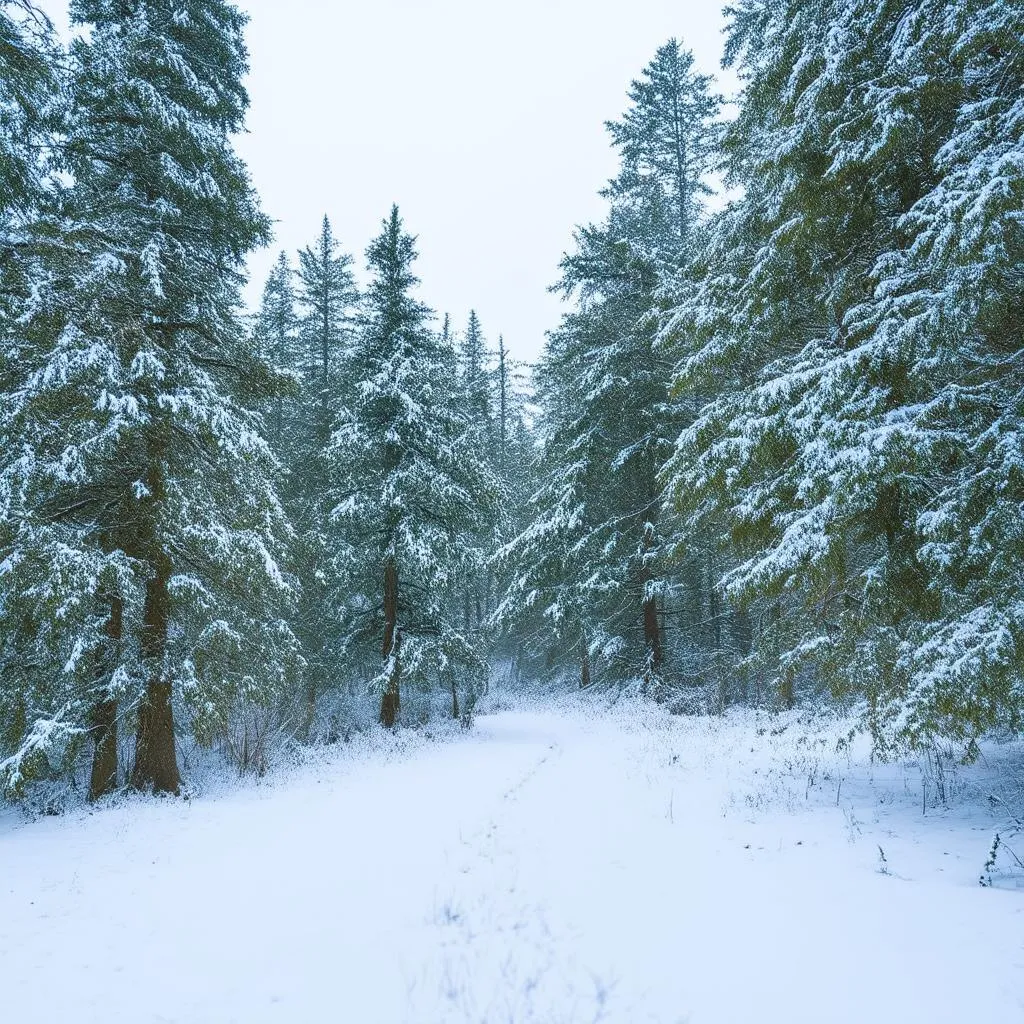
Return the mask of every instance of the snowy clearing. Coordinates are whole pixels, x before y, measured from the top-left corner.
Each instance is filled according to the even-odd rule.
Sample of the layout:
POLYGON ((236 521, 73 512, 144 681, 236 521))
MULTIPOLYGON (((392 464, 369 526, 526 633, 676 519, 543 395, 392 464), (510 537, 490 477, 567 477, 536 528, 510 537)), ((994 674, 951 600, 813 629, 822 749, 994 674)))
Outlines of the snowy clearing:
POLYGON ((646 708, 599 712, 579 708, 490 714, 453 743, 400 742, 378 736, 371 748, 343 747, 263 785, 233 789, 188 802, 129 800, 103 811, 25 824, 11 814, 0 820, 0 992, 7 1019, 22 1024, 112 1022, 131 1024, 299 1024, 330 1021, 358 1024, 653 1022, 664 1024, 815 1024, 1024 1020, 1024 876, 998 872, 993 889, 977 884, 997 818, 983 798, 1008 772, 1012 749, 991 751, 979 766, 946 773, 944 809, 937 778, 907 765, 871 766, 864 754, 836 755, 833 742, 807 740, 795 723, 780 733, 777 720, 749 715, 712 720, 673 720, 646 708))

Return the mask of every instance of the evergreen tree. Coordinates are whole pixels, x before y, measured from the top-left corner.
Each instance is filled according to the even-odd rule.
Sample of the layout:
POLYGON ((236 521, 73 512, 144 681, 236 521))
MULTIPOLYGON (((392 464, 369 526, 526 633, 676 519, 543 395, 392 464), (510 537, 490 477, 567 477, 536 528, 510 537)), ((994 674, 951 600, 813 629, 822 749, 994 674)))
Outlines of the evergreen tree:
POLYGON ((579 655, 585 680, 597 660, 617 679, 641 679, 647 691, 663 693, 666 682, 666 635, 670 592, 665 563, 667 544, 661 520, 662 493, 658 473, 681 426, 682 409, 669 401, 670 364, 655 345, 656 324, 647 316, 666 273, 682 265, 699 222, 704 177, 710 168, 709 148, 716 135, 717 99, 709 93, 707 79, 691 74, 692 58, 673 41, 661 48, 629 95, 632 103, 624 118, 607 126, 623 160, 621 172, 604 193, 612 203, 607 222, 578 230, 576 251, 563 259, 560 290, 579 304, 551 337, 537 375, 543 399, 544 481, 534 501, 534 520, 505 551, 521 568, 502 613, 528 610, 540 602, 562 645, 579 655))
POLYGON ((970 741, 993 723, 1020 721, 1014 589, 1003 586, 992 551, 1013 551, 1014 535, 995 493, 1013 494, 1016 405, 996 384, 1006 336, 1013 334, 1017 230, 1007 208, 1019 198, 1020 172, 1007 174, 1021 148, 1019 59, 1013 53, 1021 18, 1011 5, 933 1, 904 8, 871 3, 745 3, 734 11, 728 52, 745 81, 741 112, 727 139, 730 178, 744 193, 723 215, 693 284, 684 288, 667 332, 681 346, 680 387, 710 396, 693 425, 684 433, 670 472, 691 528, 713 530, 736 541, 737 566, 722 581, 731 596, 760 612, 761 651, 787 704, 798 680, 864 699, 867 720, 880 744, 920 743, 941 732, 970 741))
POLYGON ((690 244, 690 231, 701 219, 701 198, 712 193, 707 177, 715 168, 718 159, 720 134, 717 121, 721 98, 712 92, 713 78, 695 73, 693 55, 673 38, 659 49, 639 80, 633 82, 629 92, 630 106, 621 120, 606 123, 614 145, 620 152, 622 163, 619 175, 610 184, 606 194, 620 205, 629 204, 646 220, 668 222, 675 237, 664 241, 677 252, 690 244))
POLYGON ((611 653, 599 632, 602 558, 602 538, 599 532, 600 506, 589 502, 599 491, 597 467, 600 463, 600 439, 596 431, 582 429, 566 398, 568 381, 579 381, 587 369, 578 346, 567 344, 557 331, 549 340, 537 377, 538 400, 541 408, 540 449, 532 468, 539 479, 537 489, 525 505, 521 529, 495 556, 500 573, 508 580, 506 591, 494 615, 495 622, 527 648, 544 652, 543 665, 548 670, 576 664, 582 688, 590 685, 592 650, 611 653))
MULTIPOLYGON (((42 167, 39 154, 46 137, 48 97, 55 85, 52 30, 47 19, 33 4, 19 0, 5 0, 0 6, 0 116, 3 130, 0 134, 0 209, 5 219, 15 217, 21 222, 35 211, 42 167)), ((4 238, 5 249, 11 239, 4 238)))
POLYGON ((51 130, 57 126, 50 97, 56 91, 55 50, 50 23, 31 4, 20 2, 0 2, 0 393, 9 386, 18 365, 22 331, 17 324, 32 291, 28 282, 32 253, 40 241, 40 207, 44 199, 45 153, 49 147, 51 130))
POLYGON ((465 673, 469 708, 488 667, 473 642, 457 629, 451 615, 453 593, 474 556, 469 539, 483 529, 494 508, 495 480, 474 446, 450 376, 450 355, 428 326, 430 311, 414 297, 415 240, 404 232, 397 206, 366 253, 373 279, 366 297, 365 319, 345 367, 355 389, 352 404, 341 415, 330 451, 336 481, 334 518, 341 535, 337 560, 347 626, 345 645, 351 666, 368 659, 375 645, 383 662, 370 684, 381 696, 380 721, 390 728, 398 718, 402 685, 440 685, 450 691, 460 670, 465 673))
POLYGON ((241 129, 247 98, 240 81, 246 69, 242 14, 223 0, 196 0, 186 7, 161 0, 129 5, 113 0, 76 0, 70 8, 74 24, 86 30, 73 41, 70 97, 76 114, 65 143, 74 178, 61 209, 70 232, 66 259, 52 261, 39 281, 28 325, 34 343, 15 392, 11 418, 20 448, 3 470, 17 532, 9 563, 17 567, 14 622, 35 620, 37 638, 23 673, 4 682, 22 694, 22 727, 4 768, 12 785, 58 740, 90 733, 95 741, 93 796, 109 790, 117 776, 116 728, 124 720, 135 724, 134 786, 177 792, 175 706, 187 711, 199 739, 212 739, 240 703, 274 700, 285 684, 295 647, 283 614, 290 589, 277 564, 288 528, 273 487, 275 464, 253 407, 271 397, 279 382, 254 352, 237 313, 243 258, 269 234, 229 135, 241 129))
POLYGON ((488 568, 496 598, 488 622, 493 655, 508 657, 511 661, 518 676, 533 659, 534 649, 525 650, 519 630, 536 638, 536 611, 514 615, 517 631, 497 629, 517 602, 508 599, 516 577, 517 563, 505 548, 529 526, 528 502, 540 483, 534 438, 527 412, 527 394, 521 365, 509 354, 503 336, 499 336, 496 365, 494 374, 495 446, 493 461, 501 487, 503 512, 492 539, 488 568))
POLYGON ((350 255, 340 253, 329 219, 325 215, 317 243, 299 252, 300 297, 303 308, 302 337, 307 350, 303 367, 305 379, 304 394, 313 429, 311 442, 317 451, 321 451, 330 431, 331 423, 341 401, 339 372, 344 356, 344 347, 358 297, 351 268, 353 260, 350 255))
POLYGON ((490 449, 493 438, 493 419, 490 356, 476 310, 471 310, 461 348, 461 381, 464 394, 465 412, 481 443, 490 449))
POLYGON ((313 726, 319 697, 330 687, 337 655, 338 621, 332 612, 329 558, 336 541, 330 525, 330 501, 326 486, 329 470, 328 450, 332 425, 343 407, 352 399, 345 369, 359 298, 352 271, 352 257, 340 251, 329 220, 325 215, 317 242, 299 252, 300 349, 295 355, 290 367, 301 374, 300 394, 295 407, 295 428, 280 455, 287 469, 286 506, 298 533, 292 551, 295 568, 304 583, 294 621, 303 648, 306 666, 305 707, 300 734, 307 737, 313 726))
MULTIPOLYGON (((496 464, 495 440, 492 401, 490 354, 476 310, 471 310, 459 353, 462 412, 466 419, 479 454, 493 469, 496 464)), ((463 626, 467 633, 480 629, 491 610, 492 590, 492 579, 486 563, 494 548, 494 522, 489 522, 484 532, 474 539, 473 548, 482 555, 463 583, 463 626)))
MULTIPOLYGON (((301 378, 300 371, 301 361, 298 338, 299 324, 293 280, 294 274, 286 254, 282 251, 266 282, 254 326, 254 338, 258 356, 274 365, 279 371, 295 373, 297 383, 301 378)), ((279 458, 283 458, 288 442, 286 438, 286 398, 279 393, 269 414, 270 437, 279 458)), ((289 427, 295 417, 293 412, 287 418, 289 427)))
MULTIPOLYGON (((971 754, 977 737, 992 727, 1024 730, 1024 592, 1018 570, 1024 551, 1020 510, 1024 497, 1024 407, 1019 353, 1024 319, 1024 85, 1024 11, 1019 4, 991 2, 936 5, 918 24, 898 68, 907 92, 921 72, 914 51, 931 52, 942 76, 952 77, 957 102, 952 126, 936 155, 934 182, 896 227, 911 241, 878 262, 875 300, 865 318, 876 336, 915 353, 910 374, 928 402, 914 411, 919 437, 912 466, 931 486, 931 496, 916 512, 921 564, 929 578, 935 608, 896 665, 897 686, 879 694, 874 731, 897 742, 940 734, 965 741, 971 754)), ((891 97, 887 120, 896 112, 896 97, 891 97)))

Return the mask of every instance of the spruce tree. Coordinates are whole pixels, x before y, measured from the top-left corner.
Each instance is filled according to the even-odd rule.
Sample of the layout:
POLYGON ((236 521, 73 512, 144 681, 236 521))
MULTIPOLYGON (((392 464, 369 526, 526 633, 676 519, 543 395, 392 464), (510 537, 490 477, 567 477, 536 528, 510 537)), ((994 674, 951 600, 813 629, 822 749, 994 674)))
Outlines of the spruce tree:
POLYGON ((307 351, 304 362, 304 400, 313 429, 310 443, 319 451, 326 442, 332 421, 341 400, 339 371, 344 355, 344 348, 358 298, 351 267, 352 257, 341 252, 326 214, 316 244, 299 251, 300 300, 303 310, 301 335, 307 351))
MULTIPOLYGON (((16 217, 22 220, 35 211, 42 167, 40 153, 47 138, 49 97, 56 83, 53 34, 49 21, 33 4, 19 0, 8 0, 0 4, 0 120, 4 128, 0 135, 0 211, 4 218, 16 217)), ((4 238, 5 249, 12 240, 4 238)))
POLYGON ((720 133, 717 120, 721 99, 712 89, 712 77, 695 73, 693 54, 673 38, 661 47, 640 78, 632 83, 629 93, 630 106, 620 120, 606 123, 611 137, 623 160, 619 174, 605 192, 614 201, 632 203, 648 219, 654 216, 666 219, 674 228, 671 244, 677 251, 688 246, 690 232, 701 218, 701 198, 711 194, 708 176, 718 162, 720 133))
MULTIPOLYGON (((461 401, 462 410, 480 455, 493 469, 496 465, 494 422, 492 403, 492 379, 490 355, 477 312, 471 309, 459 352, 461 401)), ((483 534, 476 538, 473 548, 481 553, 480 563, 472 567, 463 585, 463 625, 467 633, 480 628, 491 610, 492 580, 486 564, 487 557, 492 553, 495 523, 491 522, 483 534)))
POLYGON ((604 192, 612 207, 605 223, 579 229, 576 250, 564 258, 558 290, 577 304, 550 339, 537 374, 543 400, 544 480, 533 502, 533 519, 504 554, 520 567, 502 614, 542 607, 562 650, 552 657, 557 665, 571 652, 586 680, 598 666, 616 680, 640 679, 645 690, 664 695, 667 671, 666 638, 670 593, 666 562, 668 544, 661 514, 663 493, 658 473, 680 428, 685 410, 669 400, 670 362, 656 345, 656 323, 648 316, 664 279, 685 263, 702 217, 701 199, 711 162, 717 104, 706 78, 692 74, 692 58, 674 40, 660 49, 630 93, 631 104, 622 120, 607 126, 621 157, 621 171, 604 192))
POLYGON ((340 417, 330 451, 334 484, 334 520, 341 535, 336 562, 346 626, 345 645, 350 667, 380 657, 370 688, 380 695, 380 721, 389 728, 397 722, 403 685, 438 686, 449 691, 461 672, 470 707, 488 668, 475 643, 458 629, 452 615, 454 591, 474 557, 471 540, 493 515, 496 482, 474 445, 451 378, 451 355, 429 326, 430 312, 413 294, 418 281, 412 270, 417 251, 395 207, 367 253, 372 279, 366 298, 364 320, 344 369, 353 386, 351 404, 340 417))
POLYGON ((294 621, 305 659, 305 698, 300 735, 307 737, 314 725, 319 699, 331 685, 336 658, 339 623, 333 614, 329 562, 335 540, 330 523, 330 503, 326 487, 329 463, 327 453, 333 423, 351 397, 345 366, 358 309, 359 297, 352 271, 352 257, 341 252, 329 220, 325 215, 317 241, 300 251, 298 277, 299 345, 288 366, 299 374, 300 382, 292 432, 279 454, 287 470, 284 501, 297 533, 292 549, 293 564, 303 583, 294 621))
POLYGON ((493 418, 490 355, 477 312, 471 309, 461 348, 461 383, 464 394, 465 412, 479 438, 480 443, 490 448, 493 440, 493 418))
POLYGON ((745 82, 740 113, 726 140, 730 181, 744 193, 721 217, 693 282, 685 285, 666 332, 680 347, 679 386, 709 399, 682 438, 669 472, 690 528, 712 530, 734 541, 735 568, 722 580, 729 595, 758 613, 760 651, 786 704, 800 681, 861 701, 867 723, 883 748, 952 734, 970 744, 987 726, 1021 721, 1015 592, 1002 568, 1017 541, 1000 494, 1013 503, 1017 410, 1002 351, 1016 327, 1014 267, 1020 250, 1011 208, 1019 198, 1020 114, 1019 13, 1011 4, 934 1, 906 11, 870 3, 747 3, 733 13, 728 52, 745 82))
POLYGON ((102 553, 83 544, 85 530, 53 515, 55 479, 74 474, 75 436, 52 436, 49 418, 61 414, 60 402, 44 397, 46 408, 39 420, 24 415, 27 391, 43 383, 36 375, 44 346, 52 344, 53 332, 38 330, 51 282, 45 266, 63 249, 55 179, 46 180, 46 171, 56 164, 50 134, 61 126, 56 50, 49 22, 33 4, 17 2, 0 4, 0 432, 0 792, 19 796, 33 780, 63 777, 73 764, 88 726, 94 670, 90 657, 102 628, 91 598, 111 570, 102 553), (38 465, 50 458, 45 485, 38 465))
POLYGON ((44 181, 50 160, 46 159, 59 119, 51 98, 57 92, 56 49, 50 24, 32 4, 17 2, 0 2, 0 395, 11 383, 19 361, 18 351, 24 340, 18 322, 31 296, 30 277, 33 253, 42 239, 42 208, 46 195, 44 181))
MULTIPOLYGON (((294 285, 294 274, 286 254, 281 252, 265 284, 260 306, 255 318, 253 334, 258 357, 272 364, 278 371, 293 374, 296 379, 296 389, 301 378, 299 343, 299 322, 294 285)), ((283 458, 295 429, 295 414, 294 403, 288 403, 284 394, 278 394, 268 412, 269 437, 279 458, 283 458)))
POLYGON ((200 740, 212 740, 240 704, 275 700, 284 686, 296 651, 284 614, 291 587, 277 566, 288 528, 272 482, 276 469, 256 407, 271 398, 280 382, 257 355, 241 323, 238 294, 246 252, 267 240, 268 229, 229 137, 241 128, 246 106, 244 16, 223 0, 197 0, 186 7, 160 0, 135 5, 107 0, 78 0, 70 7, 74 24, 84 30, 72 43, 70 96, 76 113, 65 143, 74 181, 62 202, 75 251, 47 269, 29 325, 35 344, 17 392, 14 417, 23 455, 8 471, 19 527, 13 561, 38 567, 36 576, 19 581, 14 600, 42 610, 58 649, 74 651, 60 675, 67 680, 59 700, 47 694, 15 757, 39 748, 40 722, 95 736, 94 796, 109 788, 118 772, 110 763, 113 731, 125 720, 135 726, 136 747, 131 783, 140 788, 177 792, 180 782, 175 739, 175 708, 182 709, 200 740))

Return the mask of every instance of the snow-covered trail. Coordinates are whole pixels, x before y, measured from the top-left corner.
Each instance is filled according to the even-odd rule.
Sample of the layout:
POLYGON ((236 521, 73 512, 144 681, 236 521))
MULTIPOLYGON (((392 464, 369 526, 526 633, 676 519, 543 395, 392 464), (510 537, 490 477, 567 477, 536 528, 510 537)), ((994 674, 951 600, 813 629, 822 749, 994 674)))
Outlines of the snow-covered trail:
POLYGON ((883 815, 864 826, 855 807, 762 807, 770 797, 748 784, 762 768, 740 766, 737 752, 751 737, 552 711, 482 717, 472 734, 452 744, 425 746, 398 758, 321 763, 274 784, 190 802, 134 802, 96 814, 0 829, 0 1001, 5 1019, 24 1024, 159 1024, 437 1024, 441 1022, 583 1024, 593 1021, 711 1024, 935 1024, 1024 1019, 1024 893, 978 888, 975 848, 984 856, 985 826, 953 819, 917 831, 883 815), (877 872, 877 838, 884 833, 892 875, 877 872))

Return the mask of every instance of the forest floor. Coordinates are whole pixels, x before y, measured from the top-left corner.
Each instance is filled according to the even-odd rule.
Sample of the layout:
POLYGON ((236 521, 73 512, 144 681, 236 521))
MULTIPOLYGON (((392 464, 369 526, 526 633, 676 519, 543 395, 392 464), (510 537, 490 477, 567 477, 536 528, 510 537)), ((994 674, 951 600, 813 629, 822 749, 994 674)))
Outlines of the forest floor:
POLYGON ((971 769, 918 764, 873 765, 862 743, 837 754, 837 729, 809 731, 797 721, 738 714, 716 719, 675 719, 646 707, 599 709, 578 704, 482 715, 471 732, 356 739, 279 772, 263 783, 213 786, 192 800, 122 799, 101 810, 27 822, 9 812, 0 819, 0 1003, 3 1019, 18 1024, 585 1024, 959 1024, 1024 1021, 1024 873, 996 870, 990 889, 977 884, 1003 805, 1020 795, 1021 747, 992 746, 971 769))

